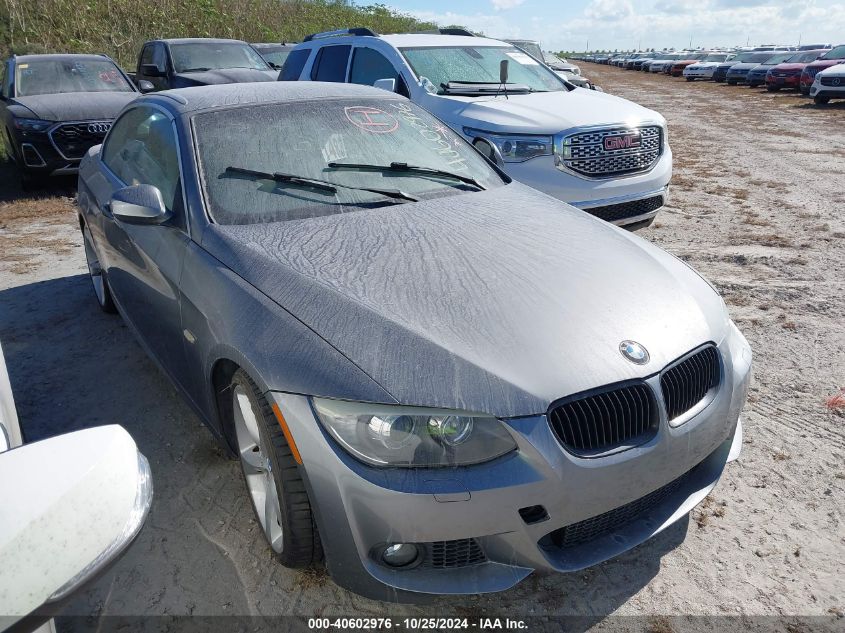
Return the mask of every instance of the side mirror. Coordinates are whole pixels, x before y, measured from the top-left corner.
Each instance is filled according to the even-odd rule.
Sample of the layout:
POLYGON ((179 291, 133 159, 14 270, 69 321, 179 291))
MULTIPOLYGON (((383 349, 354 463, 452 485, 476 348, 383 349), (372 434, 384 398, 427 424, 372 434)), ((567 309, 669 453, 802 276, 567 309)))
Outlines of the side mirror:
POLYGON ((141 74, 145 76, 154 78, 165 77, 166 73, 164 69, 160 68, 154 64, 142 64, 141 67, 141 74))
POLYGON ((601 87, 594 84, 590 83, 590 89, 591 89, 598 92, 604 92, 604 91, 601 87))
POLYGON ((110 202, 111 212, 115 219, 130 224, 161 224, 170 218, 171 214, 165 207, 161 193, 158 188, 147 184, 140 184, 123 188, 114 193, 110 202))
POLYGON ((391 92, 395 92, 396 88, 396 78, 383 78, 375 81, 373 85, 376 88, 384 90, 391 92))
POLYGON ((0 454, 0 509, 0 558, 3 562, 3 572, 0 576, 0 594, 3 598, 3 612, 0 623, 4 630, 25 617, 38 611, 34 617, 48 617, 61 606, 57 604, 82 585, 96 576, 121 555, 139 533, 147 517, 153 494, 152 481, 148 463, 129 434, 119 425, 92 428, 25 445, 0 454))
POLYGON ((150 92, 155 90, 155 86, 149 81, 145 80, 141 80, 137 83, 140 92, 145 93, 150 92))

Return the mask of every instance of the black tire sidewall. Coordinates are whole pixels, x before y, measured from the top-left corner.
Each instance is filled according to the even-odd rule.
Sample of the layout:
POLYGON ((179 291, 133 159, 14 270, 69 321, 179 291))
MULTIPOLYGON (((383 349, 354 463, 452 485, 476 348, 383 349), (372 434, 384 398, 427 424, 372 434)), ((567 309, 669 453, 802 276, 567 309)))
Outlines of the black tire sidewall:
MULTIPOLYGON (((277 490, 283 539, 282 552, 272 552, 284 566, 295 568, 307 567, 322 557, 316 528, 311 515, 310 505, 298 465, 293 456, 284 434, 267 399, 260 391, 254 381, 240 368, 233 376, 231 386, 233 391, 236 386, 241 386, 247 395, 255 413, 262 442, 267 449, 277 490), (307 522, 303 518, 303 512, 307 514, 307 522)), ((250 500, 256 515, 260 511, 250 500)))

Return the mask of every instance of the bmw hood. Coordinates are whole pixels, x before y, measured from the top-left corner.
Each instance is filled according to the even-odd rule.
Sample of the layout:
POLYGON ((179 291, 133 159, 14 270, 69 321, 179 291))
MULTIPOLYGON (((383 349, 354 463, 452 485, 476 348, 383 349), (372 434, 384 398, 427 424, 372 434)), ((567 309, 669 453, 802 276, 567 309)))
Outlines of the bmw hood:
POLYGON ((278 71, 269 72, 260 70, 247 68, 234 68, 230 69, 221 69, 198 72, 183 73, 175 75, 180 86, 215 85, 221 84, 275 81, 278 76, 278 71))
POLYGON ((729 323, 723 302, 705 281, 683 263, 645 241, 523 185, 514 183, 497 189, 439 199, 279 223, 231 226, 213 225, 203 234, 203 248, 330 343, 402 404, 464 409, 508 417, 545 412, 551 402, 563 396, 617 381, 650 375, 707 340, 719 343, 729 323), (619 353, 620 342, 631 339, 645 346, 652 357, 645 366, 634 365, 619 353))
POLYGON ((135 92, 85 92, 81 93, 67 93, 51 94, 16 97, 12 103, 22 106, 31 112, 33 117, 50 121, 112 120, 119 114, 123 107, 139 95, 135 92))
POLYGON ((598 122, 612 124, 643 120, 664 122, 663 117, 658 113, 616 96, 591 90, 576 89, 571 91, 560 91, 500 96, 465 97, 459 96, 427 95, 420 105, 433 112, 457 130, 468 127, 490 132, 540 134, 553 134, 575 127, 594 125, 598 122))

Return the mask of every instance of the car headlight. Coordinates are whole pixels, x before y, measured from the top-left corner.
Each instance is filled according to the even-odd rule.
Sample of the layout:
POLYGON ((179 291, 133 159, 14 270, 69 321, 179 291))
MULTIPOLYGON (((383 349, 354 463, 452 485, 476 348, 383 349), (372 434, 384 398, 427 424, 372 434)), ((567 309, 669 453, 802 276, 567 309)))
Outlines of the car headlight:
POLYGON ((472 138, 482 138, 494 144, 502 155, 504 162, 509 163, 523 162, 532 158, 552 154, 552 140, 551 136, 507 134, 496 134, 469 128, 464 128, 464 134, 472 138))
POLYGON ((18 129, 25 131, 44 131, 53 124, 53 122, 36 119, 20 118, 13 119, 14 126, 18 129))
POLYGON ((457 411, 360 403, 313 398, 312 403, 318 419, 337 442, 354 457, 372 466, 387 467, 427 467, 464 466, 489 461, 516 449, 516 443, 501 421, 488 415, 457 411))

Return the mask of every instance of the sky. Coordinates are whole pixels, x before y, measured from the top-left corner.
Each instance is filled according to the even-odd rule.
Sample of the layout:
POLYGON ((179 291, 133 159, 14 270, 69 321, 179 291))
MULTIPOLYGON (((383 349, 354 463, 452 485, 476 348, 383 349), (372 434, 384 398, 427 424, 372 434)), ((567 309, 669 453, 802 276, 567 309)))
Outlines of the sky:
POLYGON ((427 0, 387 0, 386 4, 399 11, 442 25, 460 24, 495 38, 526 38, 540 41, 544 50, 584 51, 588 44, 591 50, 631 50, 639 48, 668 48, 707 47, 770 43, 777 44, 820 43, 845 44, 845 0, 427 0))

